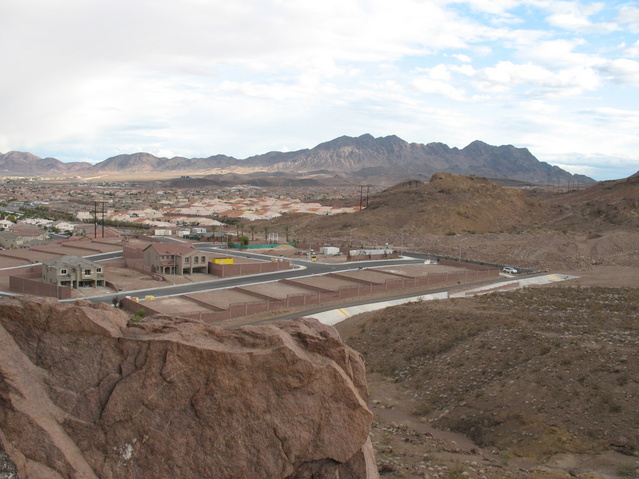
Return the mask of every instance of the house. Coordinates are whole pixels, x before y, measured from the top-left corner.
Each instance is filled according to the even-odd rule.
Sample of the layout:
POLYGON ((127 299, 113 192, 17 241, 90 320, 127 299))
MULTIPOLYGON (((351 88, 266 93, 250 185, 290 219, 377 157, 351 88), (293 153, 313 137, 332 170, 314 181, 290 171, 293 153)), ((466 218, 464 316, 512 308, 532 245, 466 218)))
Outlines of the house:
POLYGON ((208 273, 208 266, 207 255, 199 250, 189 243, 153 243, 143 249, 144 265, 151 268, 152 272, 157 274, 166 275, 175 274, 180 275, 198 273, 208 273))
POLYGON ((60 220, 53 223, 52 226, 58 230, 62 232, 67 232, 72 233, 76 228, 80 226, 84 226, 84 224, 80 224, 68 222, 69 221, 60 220))
POLYGON ((37 233, 24 233, 18 230, 16 226, 14 226, 11 231, 0 231, 0 246, 7 249, 14 249, 23 248, 39 244, 45 244, 49 238, 48 233, 41 230, 37 233))
POLYGON ((104 267, 100 264, 78 256, 65 255, 61 257, 42 261, 42 280, 47 283, 62 286, 67 286, 75 289, 86 287, 100 287, 105 286, 105 280, 104 267))
POLYGON ((5 219, 1 219, 0 222, 0 228, 5 229, 10 229, 14 224, 14 223, 10 221, 5 219))

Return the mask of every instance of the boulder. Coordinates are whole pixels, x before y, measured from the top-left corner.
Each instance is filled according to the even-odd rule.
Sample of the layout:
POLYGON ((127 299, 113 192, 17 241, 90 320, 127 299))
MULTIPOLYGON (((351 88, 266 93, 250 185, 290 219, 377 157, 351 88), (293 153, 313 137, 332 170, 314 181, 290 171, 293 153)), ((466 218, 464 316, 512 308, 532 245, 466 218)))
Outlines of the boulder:
POLYGON ((276 322, 261 326, 227 329, 196 321, 164 316, 151 317, 139 323, 130 322, 126 314, 110 306, 87 303, 61 304, 54 300, 15 298, 0 301, 0 450, 4 450, 22 478, 334 478, 378 478, 369 433, 372 416, 367 406, 367 388, 362 357, 343 343, 335 330, 312 319, 276 322))

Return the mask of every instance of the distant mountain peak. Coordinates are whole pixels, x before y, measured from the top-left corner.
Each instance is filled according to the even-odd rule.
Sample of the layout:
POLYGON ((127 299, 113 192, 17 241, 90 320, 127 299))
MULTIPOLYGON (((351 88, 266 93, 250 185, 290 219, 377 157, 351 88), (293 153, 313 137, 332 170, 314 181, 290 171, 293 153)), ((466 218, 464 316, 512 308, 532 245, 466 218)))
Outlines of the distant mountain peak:
POLYGON ((58 172, 85 171, 90 174, 116 172, 170 172, 178 176, 182 174, 261 173, 300 175, 320 171, 335 175, 349 175, 354 183, 373 182, 389 184, 416 178, 424 178, 438 172, 447 172, 456 174, 508 179, 541 184, 565 183, 569 181, 594 182, 591 178, 580 175, 573 175, 560 168, 538 160, 528 149, 515 147, 511 145, 492 146, 480 140, 475 140, 461 150, 439 142, 424 144, 407 142, 395 135, 376 138, 368 132, 357 137, 343 136, 319 144, 313 148, 287 152, 275 151, 241 160, 223 155, 217 155, 206 158, 162 158, 143 152, 116 155, 94 165, 87 163, 66 164, 52 158, 42 159, 29 153, 11 152, 0 155, 0 170, 20 174, 48 174, 52 171, 58 172))

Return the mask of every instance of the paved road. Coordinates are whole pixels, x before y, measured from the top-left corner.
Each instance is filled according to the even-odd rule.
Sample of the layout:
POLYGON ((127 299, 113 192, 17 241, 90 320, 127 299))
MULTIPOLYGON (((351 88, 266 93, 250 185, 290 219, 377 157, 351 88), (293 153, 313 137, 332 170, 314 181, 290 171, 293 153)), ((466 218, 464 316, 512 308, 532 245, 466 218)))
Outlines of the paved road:
POLYGON ((123 256, 123 252, 121 251, 114 251, 116 252, 101 253, 87 256, 85 257, 93 261, 100 261, 114 259, 122 258, 123 256))

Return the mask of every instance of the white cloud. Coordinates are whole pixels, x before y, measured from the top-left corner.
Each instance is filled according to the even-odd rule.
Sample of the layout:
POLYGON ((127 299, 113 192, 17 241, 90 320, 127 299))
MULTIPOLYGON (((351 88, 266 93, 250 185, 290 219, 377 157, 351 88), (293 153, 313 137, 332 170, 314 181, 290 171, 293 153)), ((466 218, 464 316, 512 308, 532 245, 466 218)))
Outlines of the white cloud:
POLYGON ((639 58, 639 40, 634 43, 634 44, 627 46, 624 44, 621 45, 620 49, 625 57, 639 58))
POLYGON ((608 62, 600 67, 600 70, 607 75, 608 75, 611 80, 621 83, 630 85, 639 86, 639 62, 628 59, 616 59, 608 62))
POLYGON ((530 0, 531 4, 544 10, 548 13, 546 20, 552 26, 569 31, 599 33, 606 33, 614 31, 618 29, 617 23, 612 22, 593 22, 590 18, 602 11, 606 6, 604 2, 587 2, 576 0, 568 1, 546 0, 530 0))
POLYGON ((447 82, 426 77, 413 80, 413 86, 418 90, 425 93, 429 93, 441 95, 456 101, 465 101, 466 97, 465 92, 461 89, 455 87, 447 82))
POLYGON ((635 33, 639 33, 639 7, 632 5, 625 5, 620 8, 618 14, 617 18, 617 22, 627 27, 631 32, 635 33))
POLYGON ((472 78, 476 87, 480 90, 486 92, 500 93, 509 91, 520 85, 528 86, 527 95, 540 97, 547 96, 554 97, 575 95, 590 90, 594 90, 599 86, 600 82, 598 75, 593 69, 585 68, 571 68, 555 71, 533 63, 517 64, 507 61, 501 61, 494 66, 476 70, 466 65, 459 67, 450 67, 455 71, 472 78))
POLYGON ((452 56, 461 62, 465 63, 469 63, 473 60, 468 55, 462 54, 456 54, 452 56))

